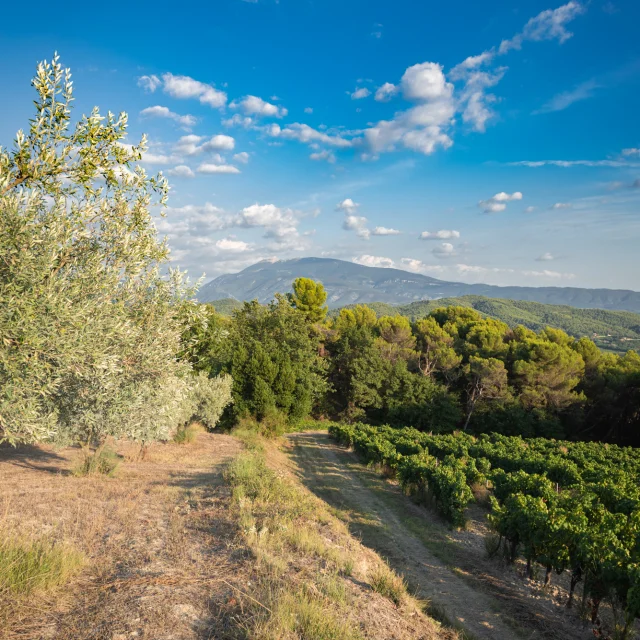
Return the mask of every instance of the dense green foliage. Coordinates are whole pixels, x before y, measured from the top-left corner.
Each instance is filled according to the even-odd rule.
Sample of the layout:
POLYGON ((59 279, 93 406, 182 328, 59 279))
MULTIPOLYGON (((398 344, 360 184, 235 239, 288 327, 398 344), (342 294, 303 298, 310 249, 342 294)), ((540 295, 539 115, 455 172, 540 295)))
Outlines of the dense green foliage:
MULTIPOLYGON (((438 308, 445 306, 460 306, 472 308, 486 316, 500 320, 513 328, 520 325, 539 332, 548 326, 561 329, 573 337, 591 337, 603 348, 618 351, 640 347, 640 314, 627 311, 612 311, 601 309, 583 309, 564 305, 546 304, 528 301, 506 300, 473 295, 466 295, 461 297, 419 301, 399 306, 377 302, 369 303, 368 306, 375 311, 378 316, 403 315, 414 321, 422 318, 438 308)), ((339 309, 330 311, 330 316, 335 317, 340 313, 339 309)))
POLYGON ((640 443, 640 357, 633 350, 624 355, 605 354, 588 338, 577 339, 560 330, 548 326, 537 333, 523 326, 512 327, 466 306, 439 307, 413 322, 401 315, 380 316, 367 305, 345 308, 322 324, 324 293, 311 282, 301 279, 298 288, 308 302, 296 301, 296 294, 278 298, 269 306, 247 303, 229 319, 215 313, 210 305, 206 335, 194 325, 190 336, 196 343, 193 359, 195 366, 214 375, 223 370, 234 376, 235 415, 252 414, 262 418, 275 408, 296 420, 312 413, 346 420, 406 426, 442 433, 461 428, 472 433, 497 432, 512 435, 599 439, 628 444, 640 443))
POLYGON ((176 357, 182 346, 182 336, 199 312, 182 274, 174 271, 162 276, 169 259, 168 246, 158 238, 150 210, 165 203, 169 188, 162 175, 150 178, 137 163, 145 149, 145 139, 138 145, 126 144, 127 114, 101 116, 96 108, 71 126, 72 82, 56 58, 49 64, 41 64, 32 83, 38 95, 28 132, 18 131, 12 150, 0 149, 0 430, 0 442, 31 442, 50 441, 99 444, 109 435, 144 441, 165 438, 196 409, 212 417, 215 407, 229 402, 229 394, 224 395, 225 383, 209 385, 193 378, 190 363, 176 357))
POLYGON ((634 620, 640 616, 640 450, 609 445, 502 436, 497 434, 475 437, 467 434, 431 435, 409 428, 374 427, 362 424, 332 424, 328 430, 342 444, 353 447, 366 461, 389 467, 396 471, 404 488, 432 494, 440 513, 456 526, 464 523, 464 510, 473 497, 470 486, 481 482, 493 488, 490 520, 504 545, 506 554, 512 562, 520 552, 527 561, 530 577, 534 578, 534 562, 545 567, 545 584, 550 583, 552 572, 572 571, 568 606, 572 605, 575 587, 582 581, 584 597, 589 596, 594 623, 601 600, 606 599, 625 613, 617 623, 616 638, 626 638, 632 631, 634 620))

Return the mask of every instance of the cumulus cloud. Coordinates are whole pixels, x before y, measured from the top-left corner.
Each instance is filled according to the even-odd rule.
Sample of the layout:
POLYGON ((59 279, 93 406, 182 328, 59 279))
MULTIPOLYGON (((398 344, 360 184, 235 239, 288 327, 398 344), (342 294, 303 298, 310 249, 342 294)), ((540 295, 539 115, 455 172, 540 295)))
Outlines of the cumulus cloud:
POLYGON ((243 241, 235 239, 232 237, 227 237, 219 240, 215 242, 215 246, 222 251, 234 253, 242 253, 251 250, 251 245, 243 241))
POLYGON ((314 152, 309 155, 310 159, 316 161, 326 161, 332 164, 336 162, 336 157, 333 151, 327 150, 322 150, 320 151, 314 152))
POLYGON ((534 210, 535 212, 536 207, 532 206, 529 206, 525 208, 524 212, 527 213, 532 213, 534 210))
POLYGON ((271 137, 292 140, 296 140, 303 143, 310 144, 317 143, 340 148, 347 148, 353 145, 352 140, 347 139, 339 135, 333 135, 314 129, 308 125, 300 123, 294 123, 286 127, 282 128, 277 124, 273 124, 263 129, 266 134, 271 137))
POLYGON ((371 91, 365 87, 360 87, 350 94, 352 100, 356 100, 363 99, 371 95, 371 91))
POLYGON ((460 232, 456 230, 447 230, 443 229, 438 231, 433 232, 425 231, 420 234, 419 238, 425 240, 455 239, 460 238, 460 232))
POLYGON ((524 41, 533 41, 556 40, 562 44, 572 37, 573 33, 567 30, 566 25, 578 16, 586 11, 586 7, 573 0, 554 10, 549 9, 542 12, 528 21, 522 31, 510 39, 501 41, 498 53, 503 54, 513 49, 520 50, 524 41))
POLYGON ((396 85, 386 82, 378 88, 375 93, 374 99, 379 102, 385 102, 390 100, 394 96, 398 93, 399 89, 396 85))
POLYGON ((234 155, 233 158, 234 161, 245 164, 248 163, 249 159, 249 153, 245 152, 239 152, 234 155))
POLYGON ((232 102, 230 107, 241 109, 247 116, 270 117, 282 118, 288 114, 288 109, 268 102, 257 96, 247 95, 238 102, 232 102))
POLYGON ((358 236, 367 239, 370 237, 370 232, 367 226, 368 221, 366 217, 362 216, 346 215, 343 224, 343 229, 350 231, 355 231, 358 236))
POLYGON ((146 91, 152 93, 163 83, 158 76, 154 75, 145 75, 138 78, 137 85, 142 88, 146 91))
POLYGON ((433 255, 439 258, 449 258, 455 256, 456 254, 454 247, 451 243, 443 242, 432 250, 433 255))
POLYGON ((144 117, 155 117, 171 119, 187 129, 195 125, 198 119, 191 115, 180 115, 172 111, 168 107, 157 105, 141 110, 140 115, 144 117))
POLYGON ((169 73, 162 74, 163 91, 174 98, 181 99, 197 99, 200 103, 205 104, 213 108, 221 108, 225 106, 227 102, 227 94, 223 91, 217 89, 213 86, 194 79, 188 76, 176 75, 169 73))
POLYGON ((383 226, 376 226, 371 233, 371 235, 378 236, 382 236, 399 235, 401 232, 398 230, 392 228, 388 228, 383 226))
POLYGON ((418 104, 405 111, 397 112, 392 120, 383 120, 365 130, 364 134, 366 142, 372 152, 392 151, 401 146, 427 155, 433 153, 438 147, 447 148, 453 143, 447 132, 452 123, 455 112, 453 97, 453 85, 446 81, 441 65, 431 62, 425 62, 408 68, 401 79, 400 88, 404 98, 418 104))
POLYGON ((380 256, 376 256, 365 254, 352 258, 352 262, 365 266, 373 267, 392 268, 396 267, 394 261, 390 258, 380 256))
POLYGON ((195 173, 193 172, 191 168, 185 165, 179 165, 169 170, 168 174, 176 177, 191 178, 195 177, 195 173))
POLYGON ((555 258, 550 252, 546 252, 537 258, 536 257, 536 261, 551 261, 555 259, 555 258))
POLYGON ((197 171, 198 173, 210 175, 213 174, 238 174, 242 172, 236 167, 231 165, 207 163, 203 163, 198 166, 197 171))
POLYGON ((511 194, 504 192, 499 192, 487 200, 482 200, 478 202, 478 206, 482 209, 484 213, 493 213, 505 211, 508 202, 522 199, 524 195, 520 192, 515 192, 511 194))
POLYGON ((224 134, 218 134, 213 136, 208 140, 203 136, 198 136, 193 134, 189 134, 180 138, 174 147, 174 153, 189 156, 194 156, 206 152, 232 151, 235 146, 235 138, 224 134))
POLYGON ((347 198, 342 201, 336 205, 336 211, 341 211, 352 216, 360 206, 360 204, 355 202, 350 198, 347 198))
POLYGON ((308 114, 312 114, 313 112, 313 108, 311 107, 305 107, 304 109, 304 113, 308 114))

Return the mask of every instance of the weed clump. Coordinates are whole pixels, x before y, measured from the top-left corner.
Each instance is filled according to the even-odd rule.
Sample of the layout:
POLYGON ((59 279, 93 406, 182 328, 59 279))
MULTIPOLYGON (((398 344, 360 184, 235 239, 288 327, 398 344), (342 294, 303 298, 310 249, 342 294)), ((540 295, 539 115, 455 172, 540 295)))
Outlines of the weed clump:
POLYGON ((35 591, 45 591, 53 589, 67 582, 81 567, 83 563, 83 558, 81 554, 70 546, 52 542, 46 538, 30 539, 7 535, 0 535, 0 598, 3 594, 22 595, 28 595, 35 591))
POLYGON ((97 450, 92 454, 86 453, 83 460, 72 471, 73 475, 79 477, 93 475, 103 475, 111 477, 115 474, 122 458, 112 449, 107 446, 97 450))
POLYGON ((373 570, 368 578, 372 589, 376 592, 392 601, 397 606, 401 606, 407 597, 406 585, 403 579, 385 565, 380 565, 373 570))
POLYGON ((199 434, 205 431, 204 427, 199 422, 193 422, 189 424, 179 427, 176 431, 173 437, 173 442, 180 444, 190 444, 194 442, 199 434))

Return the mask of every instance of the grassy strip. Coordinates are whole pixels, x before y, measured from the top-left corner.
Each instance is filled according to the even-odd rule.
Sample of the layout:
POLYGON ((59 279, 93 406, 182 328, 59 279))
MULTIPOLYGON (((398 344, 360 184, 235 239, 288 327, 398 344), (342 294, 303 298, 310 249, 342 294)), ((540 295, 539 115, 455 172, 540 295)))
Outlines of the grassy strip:
POLYGON ((300 637, 310 640, 358 640, 362 637, 356 625, 349 618, 347 609, 350 597, 341 577, 353 569, 344 551, 333 546, 321 536, 313 525, 326 523, 326 516, 318 511, 318 502, 296 486, 267 467, 259 440, 246 433, 240 433, 250 450, 236 458, 227 470, 226 477, 232 488, 234 506, 242 533, 256 561, 256 580, 251 593, 252 599, 244 604, 253 612, 247 631, 250 638, 277 638, 300 637), (304 562, 307 558, 306 571, 290 571, 290 561, 304 562), (317 562, 308 562, 309 558, 322 560, 320 571, 317 562), (262 606, 255 605, 256 599, 262 606))
MULTIPOLYGON (((243 606, 253 612, 246 631, 249 638, 303 638, 307 640, 343 639, 358 640, 364 637, 379 637, 377 623, 371 616, 371 605, 388 623, 389 615, 416 620, 422 615, 422 606, 408 594, 404 580, 392 571, 382 559, 368 555, 350 535, 345 524, 332 514, 330 507, 285 475, 274 471, 265 462, 271 444, 247 428, 234 431, 248 449, 228 467, 226 478, 231 487, 235 512, 243 537, 253 556, 255 576, 249 595, 261 604, 243 601, 243 606), (387 608, 374 604, 374 591, 390 601, 387 608)), ((457 635, 440 627, 436 623, 434 637, 451 639, 457 635)))
POLYGON ((0 531, 0 595, 25 596, 37 591, 49 591, 64 584, 79 571, 83 563, 83 556, 70 546, 52 542, 46 538, 32 539, 8 535, 3 535, 0 531))

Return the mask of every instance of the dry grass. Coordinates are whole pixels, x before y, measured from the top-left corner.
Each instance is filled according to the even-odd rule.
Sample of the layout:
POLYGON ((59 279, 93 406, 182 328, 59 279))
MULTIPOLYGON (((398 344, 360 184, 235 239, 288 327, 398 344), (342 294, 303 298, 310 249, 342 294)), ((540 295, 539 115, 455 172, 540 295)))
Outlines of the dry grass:
POLYGON ((205 427, 201 424, 197 422, 193 422, 177 429, 173 437, 173 442, 180 444, 190 444, 196 441, 199 434, 206 431, 205 427))
POLYGON ((407 592, 403 580, 389 569, 382 559, 353 539, 344 524, 329 512, 329 508, 290 476, 282 466, 284 459, 272 442, 260 441, 249 435, 249 451, 234 460, 225 475, 232 488, 236 517, 242 536, 254 559, 254 577, 248 590, 239 597, 246 615, 245 627, 248 638, 328 640, 334 638, 353 640, 364 638, 424 639, 457 638, 456 633, 442 627, 424 615, 420 605, 407 592))
POLYGON ((29 593, 22 587, 0 592, 0 636, 1 640, 48 638, 59 640, 101 640, 122 637, 172 638, 194 640, 209 632, 216 638, 219 624, 224 630, 229 622, 218 615, 215 602, 226 602, 233 590, 221 581, 242 574, 243 558, 233 558, 235 526, 228 518, 229 492, 222 480, 222 466, 242 449, 234 437, 201 433, 195 445, 187 447, 170 443, 150 446, 145 459, 140 461, 138 445, 117 442, 114 446, 121 462, 116 478, 101 475, 73 476, 73 470, 83 463, 83 452, 76 448, 57 450, 51 447, 0 447, 0 537, 0 582, 23 583, 33 590, 29 593), (43 574, 47 579, 28 578, 43 574))
POLYGON ((378 565, 371 573, 369 577, 370 583, 374 591, 387 598, 397 606, 401 606, 407 598, 407 588, 404 580, 389 568, 385 565, 378 565))

